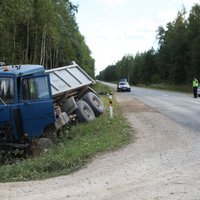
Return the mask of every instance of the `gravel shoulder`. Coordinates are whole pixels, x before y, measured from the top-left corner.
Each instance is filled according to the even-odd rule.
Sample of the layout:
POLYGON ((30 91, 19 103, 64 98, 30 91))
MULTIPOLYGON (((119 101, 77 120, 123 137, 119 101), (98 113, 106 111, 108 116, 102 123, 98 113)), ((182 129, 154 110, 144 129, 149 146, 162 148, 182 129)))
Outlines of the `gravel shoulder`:
POLYGON ((115 93, 116 100, 122 105, 124 115, 133 129, 136 135, 136 139, 129 145, 115 152, 107 153, 96 157, 83 169, 70 175, 58 177, 46 180, 38 181, 10 183, 0 183, 0 200, 36 200, 40 199, 47 200, 63 200, 67 199, 72 200, 157 200, 200 200, 200 137, 199 133, 187 129, 176 123, 135 99, 123 93, 115 93))

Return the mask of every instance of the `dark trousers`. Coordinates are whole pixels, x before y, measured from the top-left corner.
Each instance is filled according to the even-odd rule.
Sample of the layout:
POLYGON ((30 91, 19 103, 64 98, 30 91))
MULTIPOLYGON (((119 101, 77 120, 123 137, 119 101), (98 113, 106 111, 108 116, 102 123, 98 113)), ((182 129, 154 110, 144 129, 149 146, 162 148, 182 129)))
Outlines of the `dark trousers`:
POLYGON ((197 87, 193 87, 193 90, 194 98, 197 98, 197 87))

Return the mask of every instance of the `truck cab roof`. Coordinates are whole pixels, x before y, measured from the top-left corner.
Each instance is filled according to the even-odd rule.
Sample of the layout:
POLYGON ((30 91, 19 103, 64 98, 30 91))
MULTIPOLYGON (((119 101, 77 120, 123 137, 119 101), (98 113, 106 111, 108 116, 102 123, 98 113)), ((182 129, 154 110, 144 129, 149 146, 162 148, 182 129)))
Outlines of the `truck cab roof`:
POLYGON ((44 67, 41 65, 35 65, 28 64, 24 65, 15 65, 1 66, 0 69, 0 76, 9 77, 17 77, 31 75, 36 74, 40 75, 38 74, 44 74, 45 72, 44 67))

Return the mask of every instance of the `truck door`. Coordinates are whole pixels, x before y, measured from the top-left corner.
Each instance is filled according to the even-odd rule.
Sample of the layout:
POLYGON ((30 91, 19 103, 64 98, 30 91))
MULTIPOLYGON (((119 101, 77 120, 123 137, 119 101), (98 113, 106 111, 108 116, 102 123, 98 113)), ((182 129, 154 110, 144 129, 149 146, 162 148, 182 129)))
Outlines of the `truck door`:
POLYGON ((21 79, 20 100, 19 107, 20 107, 22 119, 23 123, 24 133, 28 134, 29 138, 35 138, 40 137, 43 131, 43 130, 47 125, 52 124, 55 122, 53 103, 51 91, 50 87, 49 76, 47 75, 41 75, 43 76, 39 76, 25 77, 21 79))

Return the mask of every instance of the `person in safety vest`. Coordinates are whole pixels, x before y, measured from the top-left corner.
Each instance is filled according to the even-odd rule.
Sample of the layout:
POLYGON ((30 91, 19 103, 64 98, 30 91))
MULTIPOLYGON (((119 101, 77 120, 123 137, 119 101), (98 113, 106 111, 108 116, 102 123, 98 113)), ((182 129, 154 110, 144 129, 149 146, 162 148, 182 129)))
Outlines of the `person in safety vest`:
POLYGON ((194 76, 193 81, 193 90, 194 98, 197 98, 197 91, 198 85, 198 81, 194 76))

